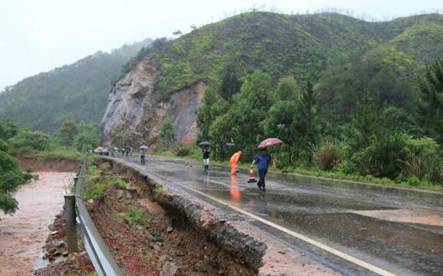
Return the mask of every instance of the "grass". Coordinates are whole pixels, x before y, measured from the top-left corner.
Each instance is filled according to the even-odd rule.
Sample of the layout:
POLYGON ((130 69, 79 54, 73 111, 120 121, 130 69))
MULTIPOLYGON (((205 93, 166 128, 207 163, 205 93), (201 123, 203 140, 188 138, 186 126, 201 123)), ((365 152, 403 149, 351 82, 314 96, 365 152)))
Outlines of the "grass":
POLYGON ((97 166, 95 165, 89 165, 86 177, 86 187, 84 197, 87 200, 98 200, 103 198, 108 190, 113 187, 117 188, 117 199, 122 203, 128 206, 127 212, 118 213, 118 218, 122 219, 130 225, 145 225, 149 220, 149 216, 142 208, 132 205, 130 201, 125 199, 124 191, 127 187, 128 183, 123 177, 116 174, 110 173, 110 165, 107 163, 103 163, 97 166))
POLYGON ((142 209, 138 207, 131 205, 130 205, 127 212, 123 213, 125 214, 125 218, 127 221, 129 225, 138 225, 142 226, 146 224, 149 220, 149 218, 146 212, 142 209))
POLYGON ((98 166, 92 165, 88 166, 88 171, 86 175, 86 187, 85 191, 84 196, 86 200, 95 200, 100 199, 104 197, 107 190, 112 187, 116 187, 119 191, 123 190, 127 188, 127 184, 126 180, 122 177, 118 175, 114 174, 109 174, 110 167, 108 163, 103 163, 98 166))
POLYGON ((17 155, 27 158, 49 161, 61 161, 66 160, 71 161, 78 162, 84 158, 84 154, 83 154, 76 150, 72 148, 66 147, 55 147, 45 151, 37 151, 31 150, 24 152, 17 152, 17 155))

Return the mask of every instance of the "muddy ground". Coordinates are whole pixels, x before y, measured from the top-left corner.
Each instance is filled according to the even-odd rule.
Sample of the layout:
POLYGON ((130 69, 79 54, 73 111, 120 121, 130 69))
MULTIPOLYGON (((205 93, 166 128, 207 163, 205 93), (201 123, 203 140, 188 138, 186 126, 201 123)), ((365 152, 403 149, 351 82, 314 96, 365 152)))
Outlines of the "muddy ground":
POLYGON ((72 173, 58 172, 38 172, 39 179, 20 187, 15 196, 19 204, 19 210, 12 216, 0 214, 0 275, 4 276, 17 275, 30 275, 37 258, 42 254, 42 247, 45 243, 47 237, 50 233, 48 226, 52 221, 55 216, 62 208, 64 200, 63 194, 72 180, 74 175, 72 173))
POLYGON ((120 189, 115 186, 107 190, 105 196, 89 205, 90 212, 100 233, 110 248, 118 264, 126 274, 131 276, 142 275, 254 275, 257 273, 249 268, 241 261, 223 250, 207 239, 205 235, 193 229, 185 219, 183 215, 164 210, 161 206, 144 196, 137 194, 134 189, 129 188, 131 184, 125 189, 120 189), (130 217, 131 210, 141 210, 144 214, 143 219, 136 222, 130 217))
POLYGON ((49 227, 50 233, 43 248, 44 254, 44 259, 50 262, 46 267, 38 269, 33 272, 33 276, 48 276, 71 275, 71 276, 78 275, 91 275, 95 270, 85 250, 80 245, 80 249, 78 253, 72 253, 68 255, 67 250, 65 224, 66 222, 61 211, 55 218, 53 223, 49 227))

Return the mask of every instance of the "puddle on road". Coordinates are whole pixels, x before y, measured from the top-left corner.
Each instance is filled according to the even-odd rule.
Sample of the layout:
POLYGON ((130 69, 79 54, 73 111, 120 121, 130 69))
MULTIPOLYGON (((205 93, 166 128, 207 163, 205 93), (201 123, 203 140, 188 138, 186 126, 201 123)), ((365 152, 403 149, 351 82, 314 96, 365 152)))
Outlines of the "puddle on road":
POLYGON ((16 192, 15 197, 19 203, 19 210, 12 216, 0 214, 0 276, 19 275, 29 275, 33 269, 36 262, 41 254, 43 245, 49 233, 48 225, 51 223, 55 216, 62 208, 64 200, 63 196, 67 188, 72 181, 74 173, 48 172, 42 172, 38 174, 40 179, 24 185, 16 192))
POLYGON ((353 213, 361 215, 366 216, 377 218, 383 220, 405 223, 421 224, 434 226, 438 226, 443 227, 443 214, 439 212, 432 211, 432 210, 423 209, 421 210, 371 210, 357 211, 353 211, 353 213))

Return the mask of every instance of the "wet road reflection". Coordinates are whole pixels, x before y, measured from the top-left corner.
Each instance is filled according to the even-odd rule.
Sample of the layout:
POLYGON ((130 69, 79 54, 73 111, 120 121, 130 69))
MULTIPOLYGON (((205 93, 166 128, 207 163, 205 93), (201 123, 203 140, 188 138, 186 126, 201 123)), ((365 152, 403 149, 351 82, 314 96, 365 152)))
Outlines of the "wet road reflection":
POLYGON ((234 205, 238 206, 241 201, 241 192, 238 186, 237 177, 237 175, 233 174, 231 176, 231 185, 229 191, 230 191, 230 195, 231 201, 234 205))
POLYGON ((309 179, 301 177, 269 175, 267 183, 268 188, 266 192, 259 191, 255 184, 247 183, 247 174, 230 175, 228 169, 212 167, 208 174, 204 174, 202 168, 188 166, 182 161, 152 160, 146 164, 147 169, 169 180, 168 183, 178 183, 231 203, 275 223, 319 240, 366 260, 384 267, 388 265, 419 274, 441 275, 443 271, 443 213, 443 198, 441 194, 430 194, 345 183, 309 179), (397 219, 399 211, 409 214, 419 210, 420 220, 414 221, 414 216, 408 216, 408 220, 397 219), (422 217, 433 211, 428 220, 422 217), (391 211, 393 218, 388 218, 391 211))

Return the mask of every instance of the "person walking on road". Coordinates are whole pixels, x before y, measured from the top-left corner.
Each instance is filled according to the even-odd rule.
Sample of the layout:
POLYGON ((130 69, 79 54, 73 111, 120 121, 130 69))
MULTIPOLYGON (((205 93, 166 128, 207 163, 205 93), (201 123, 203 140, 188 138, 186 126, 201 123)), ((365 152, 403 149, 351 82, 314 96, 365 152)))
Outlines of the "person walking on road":
POLYGON ((240 159, 242 152, 243 151, 238 151, 232 155, 230 159, 231 175, 236 175, 238 172, 238 163, 240 159))
POLYGON ((209 164, 210 152, 209 148, 205 147, 203 150, 203 157, 204 169, 206 173, 209 169, 209 164))
POLYGON ((146 161, 145 160, 145 155, 148 149, 148 146, 144 144, 140 147, 140 157, 141 165, 145 165, 146 161))
POLYGON ((251 170, 255 164, 256 165, 258 169, 259 176, 259 180, 257 183, 258 188, 263 191, 267 190, 266 189, 265 186, 265 178, 269 166, 272 162, 272 158, 270 154, 268 152, 266 148, 261 148, 259 153, 256 156, 254 160, 251 165, 251 170))

